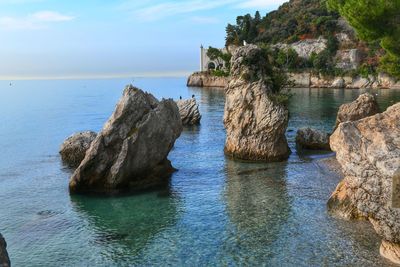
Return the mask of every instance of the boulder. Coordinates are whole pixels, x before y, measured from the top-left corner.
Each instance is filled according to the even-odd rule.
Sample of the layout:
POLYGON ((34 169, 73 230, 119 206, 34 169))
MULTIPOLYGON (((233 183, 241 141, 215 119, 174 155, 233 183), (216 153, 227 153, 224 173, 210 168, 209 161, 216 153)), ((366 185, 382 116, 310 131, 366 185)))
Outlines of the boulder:
POLYGON ((330 150, 329 139, 329 134, 325 132, 318 130, 310 128, 302 128, 297 131, 296 140, 297 145, 301 148, 309 149, 314 150, 330 150))
POLYGON ((187 126, 196 125, 200 124, 201 116, 199 110, 199 106, 194 98, 186 100, 178 100, 177 103, 179 110, 182 122, 183 125, 187 126))
POLYGON ((11 265, 9 257, 7 250, 7 244, 3 236, 0 233, 0 266, 3 267, 10 267, 11 265))
MULTIPOLYGON (((377 232, 389 246, 383 245, 385 254, 393 256, 398 255, 398 246, 400 242, 400 209, 393 207, 392 199, 399 198, 391 195, 399 191, 393 185, 399 185, 399 181, 394 181, 397 171, 400 167, 400 102, 389 108, 384 112, 360 120, 341 123, 330 138, 330 145, 342 167, 345 177, 342 183, 333 194, 329 202, 337 204, 330 206, 330 210, 335 209, 339 215, 341 207, 351 207, 353 214, 359 214, 369 220, 377 232), (388 253, 391 248, 393 253, 388 253)), ((347 213, 344 209, 343 213, 347 213)))
POLYGON ((225 151, 226 155, 239 159, 257 161, 278 161, 287 159, 290 153, 285 134, 288 123, 289 112, 285 106, 273 100, 271 90, 267 82, 269 78, 266 73, 267 62, 262 53, 261 49, 254 45, 248 45, 238 49, 232 58, 231 63, 232 67, 231 72, 232 77, 226 90, 226 98, 224 114, 224 123, 226 130, 226 134, 225 151))
POLYGON ((365 94, 360 95, 356 100, 350 103, 344 104, 340 106, 337 116, 336 121, 335 130, 341 122, 355 121, 377 114, 379 111, 379 107, 377 102, 375 98, 372 94, 368 93, 363 93, 365 94))
POLYGON ((221 77, 215 76, 207 72, 196 72, 189 76, 187 83, 187 86, 192 87, 219 87, 223 88, 227 86, 229 78, 227 77, 221 77))
POLYGON ((71 193, 86 193, 90 192, 101 193, 114 193, 127 190, 138 190, 150 188, 168 182, 168 178, 174 170, 167 158, 169 152, 172 148, 176 139, 181 135, 182 125, 178 107, 172 99, 159 101, 152 95, 130 85, 126 87, 120 100, 114 112, 101 131, 91 145, 84 159, 71 177, 69 187, 71 193))
POLYGON ((62 144, 59 152, 63 161, 68 165, 72 167, 77 167, 81 163, 85 156, 87 150, 89 149, 90 145, 96 137, 97 133, 90 131, 84 131, 86 132, 81 132, 74 134, 66 139, 62 144))

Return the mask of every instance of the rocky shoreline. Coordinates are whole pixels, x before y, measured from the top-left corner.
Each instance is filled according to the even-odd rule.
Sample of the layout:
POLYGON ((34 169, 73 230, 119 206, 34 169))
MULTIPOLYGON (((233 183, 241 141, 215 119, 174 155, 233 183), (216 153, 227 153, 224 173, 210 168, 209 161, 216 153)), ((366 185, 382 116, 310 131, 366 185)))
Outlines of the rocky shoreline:
MULTIPOLYGON (((356 77, 347 76, 339 77, 329 77, 308 72, 304 72, 300 73, 289 73, 289 77, 293 82, 295 88, 328 88, 351 89, 400 89, 400 82, 386 74, 380 73, 377 77, 371 76, 366 78, 358 76, 356 77)), ((207 72, 196 72, 188 77, 187 86, 192 87, 219 87, 224 88, 228 85, 230 77, 220 77, 214 76, 207 72)))
POLYGON ((219 77, 211 75, 209 72, 196 72, 194 73, 188 77, 187 86, 190 87, 217 87, 224 88, 228 85, 229 79, 229 77, 219 77))

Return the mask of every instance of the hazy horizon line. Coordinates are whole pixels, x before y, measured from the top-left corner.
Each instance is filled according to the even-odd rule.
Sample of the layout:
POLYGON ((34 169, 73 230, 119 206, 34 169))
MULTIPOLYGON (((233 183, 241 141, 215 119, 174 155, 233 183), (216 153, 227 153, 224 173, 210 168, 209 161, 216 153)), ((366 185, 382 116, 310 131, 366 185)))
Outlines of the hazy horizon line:
POLYGON ((41 76, 37 75, 27 76, 0 76, 0 81, 8 81, 29 80, 72 80, 89 79, 87 80, 94 79, 107 79, 130 78, 171 78, 186 77, 190 75, 194 71, 173 71, 169 72, 141 72, 121 74, 91 74, 63 75, 41 76))

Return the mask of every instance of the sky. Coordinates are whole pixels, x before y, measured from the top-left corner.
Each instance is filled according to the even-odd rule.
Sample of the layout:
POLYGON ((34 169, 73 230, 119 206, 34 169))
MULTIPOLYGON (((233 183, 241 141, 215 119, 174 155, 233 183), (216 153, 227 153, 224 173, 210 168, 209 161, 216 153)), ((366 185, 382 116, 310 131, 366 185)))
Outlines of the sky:
POLYGON ((258 10, 264 15, 282 4, 284 0, 132 0, 0 0, 0 79, 37 78, 64 78, 138 76, 153 75, 183 75, 199 69, 199 45, 218 47, 224 47, 225 29, 226 23, 233 23, 238 15, 253 14, 258 10))

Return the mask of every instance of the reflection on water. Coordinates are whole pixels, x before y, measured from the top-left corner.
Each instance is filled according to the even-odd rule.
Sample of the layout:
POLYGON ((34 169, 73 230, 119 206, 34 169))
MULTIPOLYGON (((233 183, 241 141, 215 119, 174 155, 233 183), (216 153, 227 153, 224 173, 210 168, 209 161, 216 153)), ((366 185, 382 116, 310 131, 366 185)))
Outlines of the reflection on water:
MULTIPOLYGON (((293 89, 294 96, 291 102, 289 128, 287 135, 292 154, 286 163, 252 164, 228 160, 223 153, 225 131, 223 125, 224 89, 186 88, 184 79, 135 79, 135 85, 150 91, 157 97, 189 98, 194 94, 200 105, 202 120, 199 127, 185 128, 168 158, 178 170, 171 178, 169 190, 115 198, 68 196, 68 181, 70 172, 62 166, 58 153, 59 146, 65 138, 74 132, 84 130, 99 130, 112 112, 124 86, 130 79, 79 81, 19 81, 11 89, 7 83, 0 82, 0 142, 2 155, 0 163, 0 232, 6 237, 13 266, 232 266, 236 265, 275 266, 382 266, 390 265, 378 255, 380 239, 368 223, 358 222, 344 222, 331 217, 326 211, 326 202, 340 178, 322 168, 315 161, 323 155, 314 152, 296 151, 294 141, 297 128, 305 126, 331 131, 334 125, 336 112, 340 104, 354 100, 364 90, 308 89, 293 89)), ((400 99, 400 90, 375 90, 382 109, 400 99)))
POLYGON ((228 215, 234 229, 228 244, 225 244, 228 253, 233 255, 236 264, 243 265, 243 264, 256 265, 261 262, 266 263, 272 256, 273 251, 271 249, 287 219, 291 209, 290 200, 286 186, 286 163, 269 165, 267 164, 248 164, 236 162, 228 160, 226 163, 226 188, 224 193, 226 201, 228 215))
POLYGON ((163 191, 131 196, 115 197, 99 197, 71 196, 71 200, 73 205, 73 209, 83 217, 88 223, 93 232, 93 238, 90 243, 91 246, 100 246, 102 251, 102 256, 105 261, 118 259, 121 263, 125 261, 132 263, 131 260, 140 255, 142 249, 159 233, 168 227, 175 224, 178 219, 177 208, 179 200, 177 196, 167 191, 163 191))

